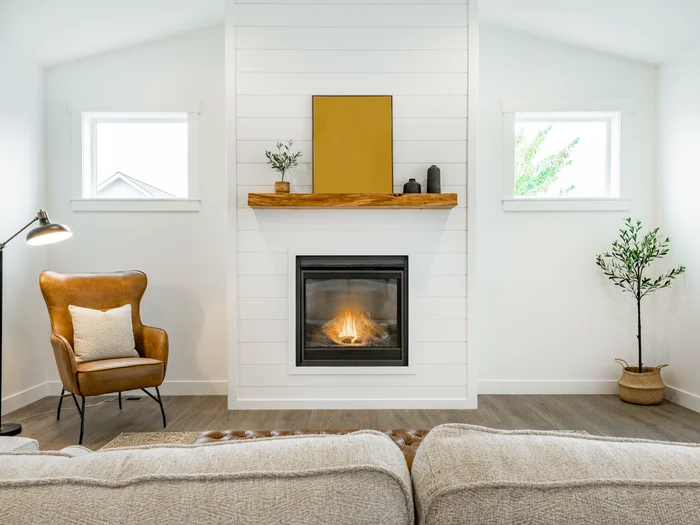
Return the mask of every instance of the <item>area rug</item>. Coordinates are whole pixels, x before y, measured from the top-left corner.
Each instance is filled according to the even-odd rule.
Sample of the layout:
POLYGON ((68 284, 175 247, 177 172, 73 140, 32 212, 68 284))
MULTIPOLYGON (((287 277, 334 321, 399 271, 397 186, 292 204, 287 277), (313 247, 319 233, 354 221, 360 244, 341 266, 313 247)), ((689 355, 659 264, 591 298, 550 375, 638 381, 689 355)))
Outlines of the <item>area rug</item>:
POLYGON ((201 432, 140 432, 136 433, 122 433, 114 439, 103 446, 100 450, 158 444, 194 444, 196 440, 201 434, 201 432))
MULTIPOLYGON (((201 436, 202 432, 139 432, 135 433, 122 433, 102 447, 100 450, 128 447, 130 447, 159 444, 194 444, 197 439, 201 436)), ((560 430, 560 432, 581 434, 586 436, 589 432, 578 430, 560 430)))

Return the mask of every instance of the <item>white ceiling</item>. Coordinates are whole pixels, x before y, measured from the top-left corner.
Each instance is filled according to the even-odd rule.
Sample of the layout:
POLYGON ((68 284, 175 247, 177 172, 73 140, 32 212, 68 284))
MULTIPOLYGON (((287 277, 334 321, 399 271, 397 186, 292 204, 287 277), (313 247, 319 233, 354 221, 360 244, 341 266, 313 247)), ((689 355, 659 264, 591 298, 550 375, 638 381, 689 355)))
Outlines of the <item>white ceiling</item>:
POLYGON ((13 47, 43 66, 49 66, 148 42, 221 23, 224 19, 224 0, 0 0, 0 40, 13 47))
MULTIPOLYGON (((152 41, 224 22, 224 0, 0 0, 0 40, 17 49, 41 65, 49 66, 152 41)), ((481 21, 541 37, 655 64, 664 62, 700 39, 697 27, 700 17, 700 0, 479 0, 481 21)))
POLYGON ((479 0, 480 16, 483 22, 508 28, 540 37, 545 38, 655 64, 659 64, 671 58, 699 40, 700 0, 479 0))

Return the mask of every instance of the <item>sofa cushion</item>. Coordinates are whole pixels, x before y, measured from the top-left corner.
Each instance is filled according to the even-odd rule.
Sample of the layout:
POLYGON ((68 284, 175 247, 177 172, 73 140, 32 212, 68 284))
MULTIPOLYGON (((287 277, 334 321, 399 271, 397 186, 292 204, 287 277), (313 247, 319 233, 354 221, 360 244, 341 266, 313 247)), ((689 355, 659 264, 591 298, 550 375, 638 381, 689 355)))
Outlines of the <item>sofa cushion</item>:
POLYGON ((478 524, 559 525, 563 524, 630 525, 680 525, 700 523, 700 445, 598 437, 565 433, 534 431, 504 431, 466 425, 451 424, 433 428, 417 451, 412 471, 418 523, 427 525, 478 524))
POLYGON ((176 523, 199 524, 221 523, 302 524, 308 525, 335 524, 384 524, 408 525, 413 523, 413 507, 410 477, 402 454, 388 437, 377 432, 367 431, 343 436, 296 436, 194 445, 149 446, 107 450, 74 457, 61 453, 0 454, 0 505, 3 522, 17 524, 94 523, 117 524, 148 523, 176 523))

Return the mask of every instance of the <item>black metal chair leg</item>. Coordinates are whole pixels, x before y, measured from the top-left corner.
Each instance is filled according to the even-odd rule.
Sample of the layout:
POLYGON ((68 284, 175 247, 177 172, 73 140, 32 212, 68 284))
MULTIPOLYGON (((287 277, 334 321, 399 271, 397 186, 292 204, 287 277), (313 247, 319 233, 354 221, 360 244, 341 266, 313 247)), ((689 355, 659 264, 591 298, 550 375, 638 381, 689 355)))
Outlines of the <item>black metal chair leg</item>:
POLYGON ((122 410, 122 396, 120 391, 118 394, 119 409, 122 410))
POLYGON ((81 420, 80 431, 79 444, 83 443, 84 426, 85 414, 85 403, 86 399, 83 395, 82 400, 80 412, 81 420))
POLYGON ((161 397, 158 387, 155 387, 158 398, 158 403, 159 403, 162 416, 163 423, 163 427, 166 428, 167 424, 166 421, 166 417, 161 397))
POLYGON ((57 421, 61 419, 60 418, 62 403, 65 391, 65 388, 62 388, 61 395, 59 399, 59 402, 57 412, 57 421))
POLYGON ((151 398, 159 404, 161 411, 163 421, 163 425, 164 429, 167 426, 166 421, 166 417, 162 401, 158 387, 155 387, 156 393, 157 393, 157 397, 152 394, 145 389, 140 389, 151 398))

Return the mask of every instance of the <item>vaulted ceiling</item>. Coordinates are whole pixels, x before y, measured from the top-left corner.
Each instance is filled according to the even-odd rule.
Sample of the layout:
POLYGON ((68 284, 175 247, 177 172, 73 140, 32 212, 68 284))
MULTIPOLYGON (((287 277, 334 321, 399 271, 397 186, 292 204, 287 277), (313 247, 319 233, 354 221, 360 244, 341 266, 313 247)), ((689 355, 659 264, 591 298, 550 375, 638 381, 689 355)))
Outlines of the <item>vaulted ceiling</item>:
POLYGON ((481 22, 497 25, 543 38, 588 48, 654 64, 659 64, 673 57, 700 39, 700 32, 697 27, 700 20, 700 0, 479 0, 481 22))
MULTIPOLYGON (((49 66, 149 42, 224 22, 225 0, 0 0, 0 39, 43 66, 49 66)), ((699 39, 700 0, 479 0, 481 21, 541 37, 658 65, 679 53, 699 39)))
POLYGON ((162 39, 174 35, 222 23, 224 19, 224 0, 0 0, 0 40, 18 50, 42 66, 49 66, 162 39))

